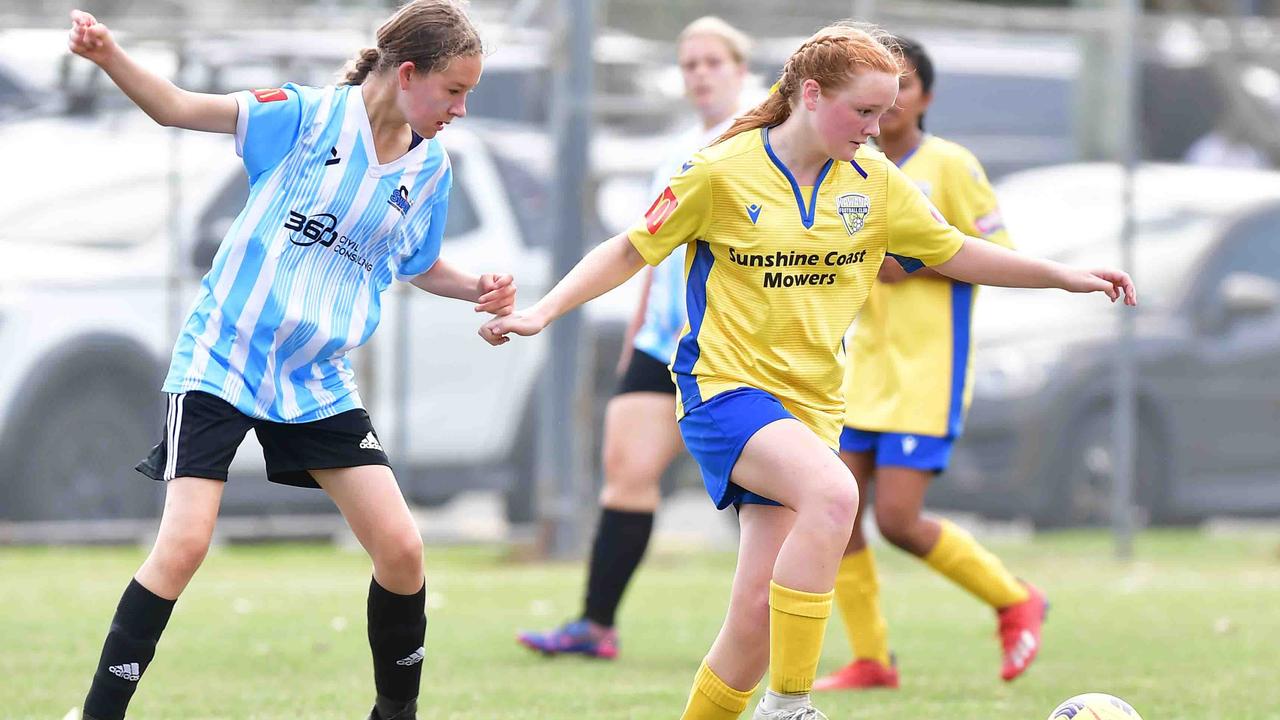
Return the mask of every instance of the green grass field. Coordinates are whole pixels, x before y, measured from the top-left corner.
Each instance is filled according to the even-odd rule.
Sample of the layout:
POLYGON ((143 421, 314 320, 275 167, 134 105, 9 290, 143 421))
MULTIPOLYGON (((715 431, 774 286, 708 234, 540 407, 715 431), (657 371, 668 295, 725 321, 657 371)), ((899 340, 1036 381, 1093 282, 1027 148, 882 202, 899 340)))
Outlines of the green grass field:
MULTIPOLYGON (((1065 534, 991 545, 1016 572, 1040 582, 1053 604, 1040 658, 1025 677, 1010 686, 1000 682, 993 616, 983 606, 897 551, 879 547, 886 611, 904 679, 901 691, 819 696, 819 706, 834 719, 1043 719, 1059 701, 1083 691, 1103 691, 1128 699, 1148 720, 1280 720, 1280 538, 1263 534, 1214 539, 1186 531, 1140 535, 1134 564, 1111 561, 1109 540, 1103 534, 1065 534)), ((515 628, 544 626, 575 613, 583 584, 580 564, 531 565, 508 562, 499 548, 428 548, 429 626, 420 718, 678 718, 695 668, 720 625, 734 558, 729 554, 655 555, 640 573, 621 611, 622 657, 614 663, 535 657, 512 642, 515 628)), ((369 565, 363 555, 326 546, 277 545, 215 549, 180 602, 132 708, 131 718, 363 718, 373 697, 363 615, 369 565)), ((140 549, 0 549, 0 718, 61 718, 81 701, 119 593, 144 555, 140 549)), ((842 629, 833 618, 821 669, 830 671, 846 658, 842 629)))

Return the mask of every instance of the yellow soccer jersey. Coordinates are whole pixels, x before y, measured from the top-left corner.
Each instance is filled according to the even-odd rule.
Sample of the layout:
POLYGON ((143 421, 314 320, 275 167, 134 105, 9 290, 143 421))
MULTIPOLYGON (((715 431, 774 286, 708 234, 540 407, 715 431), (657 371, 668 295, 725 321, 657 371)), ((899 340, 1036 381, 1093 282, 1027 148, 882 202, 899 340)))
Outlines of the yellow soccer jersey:
MULTIPOLYGON (((875 283, 855 327, 849 347, 846 424, 859 430, 958 437, 971 396, 971 323, 975 289, 971 284, 928 276, 891 284, 875 283)), ((1000 217, 996 197, 979 162, 961 145, 927 135, 918 148, 901 162, 902 171, 916 183, 949 222, 964 233, 1012 248, 1000 217)))
POLYGON ((628 236, 648 264, 656 265, 676 247, 686 243, 686 301, 689 317, 672 362, 681 414, 723 392, 748 386, 769 392, 834 448, 837 443, 844 413, 844 336, 863 303, 887 253, 910 268, 946 262, 959 250, 966 237, 945 222, 915 185, 879 152, 862 148, 853 163, 828 161, 813 187, 800 187, 769 146, 767 129, 747 131, 694 155, 628 236))

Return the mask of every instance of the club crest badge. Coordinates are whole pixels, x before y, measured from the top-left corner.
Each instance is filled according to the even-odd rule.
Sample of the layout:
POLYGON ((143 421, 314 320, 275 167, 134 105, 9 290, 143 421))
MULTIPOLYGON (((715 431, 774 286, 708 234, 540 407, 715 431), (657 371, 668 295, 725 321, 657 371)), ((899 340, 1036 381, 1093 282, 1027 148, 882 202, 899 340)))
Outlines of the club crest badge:
POLYGON ((851 236, 861 230, 870 211, 870 204, 869 199, 866 195, 855 193, 841 195, 836 198, 837 210, 841 217, 848 232, 851 236))

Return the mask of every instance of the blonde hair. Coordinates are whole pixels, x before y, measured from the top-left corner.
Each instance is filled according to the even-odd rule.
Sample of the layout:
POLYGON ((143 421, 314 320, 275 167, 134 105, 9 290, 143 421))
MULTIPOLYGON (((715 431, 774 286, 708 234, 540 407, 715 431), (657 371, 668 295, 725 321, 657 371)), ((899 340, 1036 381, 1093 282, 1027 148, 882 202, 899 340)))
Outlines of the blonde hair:
POLYGON ((838 22, 821 29, 802 44, 787 60, 772 93, 762 102, 738 118, 715 142, 721 142, 749 130, 776 125, 786 120, 792 112, 792 103, 797 101, 804 79, 814 79, 824 92, 834 92, 846 85, 853 74, 862 71, 886 72, 896 76, 902 73, 902 55, 891 35, 874 25, 848 22, 838 22))
POLYGON ((410 0, 378 28, 376 47, 363 49, 347 66, 342 85, 361 85, 370 73, 397 66, 406 61, 413 62, 419 72, 427 73, 442 70, 456 57, 483 54, 483 43, 467 15, 462 2, 455 0, 410 0))
POLYGON ((704 16, 693 21, 682 30, 676 41, 676 48, 682 46, 685 41, 694 36, 710 36, 720 40, 724 43, 737 64, 741 65, 746 63, 751 51, 751 40, 747 35, 719 17, 715 16, 704 16))

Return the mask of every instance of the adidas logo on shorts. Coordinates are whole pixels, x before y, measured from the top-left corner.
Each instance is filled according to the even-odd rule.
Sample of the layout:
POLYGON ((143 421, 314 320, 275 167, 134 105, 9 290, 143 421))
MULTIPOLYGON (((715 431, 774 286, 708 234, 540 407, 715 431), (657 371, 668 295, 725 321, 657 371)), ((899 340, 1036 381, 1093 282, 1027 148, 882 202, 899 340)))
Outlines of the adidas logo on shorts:
POLYGON ((359 444, 359 449, 368 449, 380 451, 385 451, 371 430, 359 444))
POLYGON ((410 655, 400 660, 396 660, 396 664, 402 666, 412 666, 423 661, 425 657, 425 648, 421 646, 410 655))
POLYGON ((128 681, 137 682, 140 678, 140 670, 137 662, 118 665, 109 666, 108 671, 117 676, 128 681))

